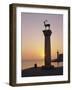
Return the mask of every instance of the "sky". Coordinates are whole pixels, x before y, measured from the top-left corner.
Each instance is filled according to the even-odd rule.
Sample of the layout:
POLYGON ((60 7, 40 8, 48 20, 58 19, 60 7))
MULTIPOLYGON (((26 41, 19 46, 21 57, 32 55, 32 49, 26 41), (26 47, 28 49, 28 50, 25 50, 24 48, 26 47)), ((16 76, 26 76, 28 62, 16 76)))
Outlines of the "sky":
POLYGON ((50 28, 52 32, 51 39, 51 58, 54 59, 57 57, 57 50, 61 53, 63 53, 63 15, 59 14, 51 14, 35 13, 26 13, 22 12, 21 15, 21 50, 22 60, 37 60, 44 59, 44 37, 43 30, 45 29, 44 24, 43 22, 47 19, 49 24, 52 26, 50 28))

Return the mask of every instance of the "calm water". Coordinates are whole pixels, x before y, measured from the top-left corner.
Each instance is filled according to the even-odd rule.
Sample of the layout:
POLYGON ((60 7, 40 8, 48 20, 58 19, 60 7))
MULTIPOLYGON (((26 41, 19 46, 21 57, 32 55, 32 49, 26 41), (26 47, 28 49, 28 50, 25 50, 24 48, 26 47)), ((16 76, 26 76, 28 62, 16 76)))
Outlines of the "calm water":
MULTIPOLYGON (((32 67, 34 67, 34 64, 37 64, 38 67, 44 65, 44 60, 23 60, 22 63, 22 69, 26 69, 32 67)), ((63 62, 58 63, 56 62, 52 62, 50 63, 56 67, 58 67, 63 66, 63 62)))

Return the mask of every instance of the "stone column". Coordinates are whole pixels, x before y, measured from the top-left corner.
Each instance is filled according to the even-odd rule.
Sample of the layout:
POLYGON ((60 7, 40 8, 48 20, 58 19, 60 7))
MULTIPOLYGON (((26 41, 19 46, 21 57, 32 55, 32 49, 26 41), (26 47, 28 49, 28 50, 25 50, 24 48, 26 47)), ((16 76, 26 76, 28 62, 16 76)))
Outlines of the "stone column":
MULTIPOLYGON (((47 29, 43 30, 43 33, 45 37, 45 66, 51 66, 51 42, 50 37, 52 33, 50 29, 49 27, 49 29, 45 30, 47 29)), ((50 28, 50 23, 49 26, 50 28)))

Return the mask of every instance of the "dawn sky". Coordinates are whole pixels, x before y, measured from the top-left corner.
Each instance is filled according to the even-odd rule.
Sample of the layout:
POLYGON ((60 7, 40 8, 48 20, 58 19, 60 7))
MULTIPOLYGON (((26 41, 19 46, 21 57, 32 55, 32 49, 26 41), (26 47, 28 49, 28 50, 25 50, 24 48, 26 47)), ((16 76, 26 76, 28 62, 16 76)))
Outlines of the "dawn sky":
POLYGON ((52 59, 56 58, 57 52, 58 49, 60 53, 63 53, 63 15, 53 14, 47 14, 31 13, 21 13, 21 35, 22 33, 21 38, 21 50, 22 60, 34 60, 38 59, 36 60, 44 59, 44 36, 42 31, 44 30, 44 26, 43 22, 47 19, 49 24, 52 26, 50 27, 52 32, 51 39, 51 55, 52 59))

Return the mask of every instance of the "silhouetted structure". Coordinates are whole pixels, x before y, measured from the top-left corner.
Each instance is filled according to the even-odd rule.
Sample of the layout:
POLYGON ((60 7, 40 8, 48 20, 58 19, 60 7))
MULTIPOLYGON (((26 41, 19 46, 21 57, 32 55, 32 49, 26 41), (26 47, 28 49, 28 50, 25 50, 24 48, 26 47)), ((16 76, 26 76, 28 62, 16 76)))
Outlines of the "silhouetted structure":
POLYGON ((34 67, 37 68, 37 64, 34 64, 34 67))
POLYGON ((63 54, 59 54, 58 50, 57 52, 57 62, 63 62, 63 54))
POLYGON ((47 67, 51 66, 51 44, 50 37, 52 33, 50 29, 50 24, 46 24, 44 20, 45 31, 44 29, 43 31, 45 38, 45 65, 46 67, 49 66, 47 67))

